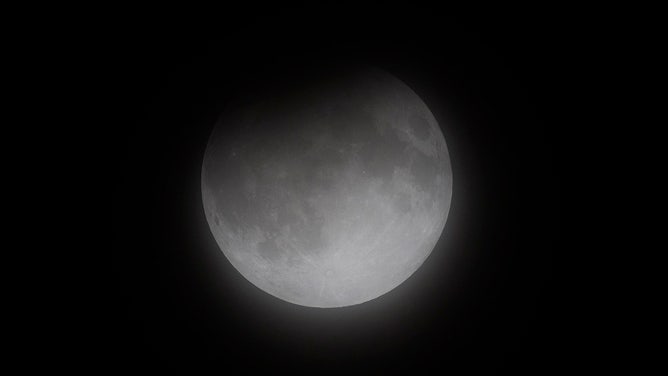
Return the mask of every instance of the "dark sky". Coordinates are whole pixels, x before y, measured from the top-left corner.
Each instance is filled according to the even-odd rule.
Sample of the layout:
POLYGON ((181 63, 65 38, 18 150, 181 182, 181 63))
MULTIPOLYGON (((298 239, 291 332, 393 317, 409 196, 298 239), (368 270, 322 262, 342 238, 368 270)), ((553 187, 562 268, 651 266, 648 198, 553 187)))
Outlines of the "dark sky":
POLYGON ((91 129, 96 154, 95 169, 108 171, 105 196, 113 213, 100 273, 104 283, 93 295, 100 299, 103 315, 90 320, 91 362, 125 367, 162 365, 211 366, 216 373, 240 367, 265 370, 300 369, 317 371, 335 368, 445 372, 456 370, 522 371, 542 374, 561 365, 569 355, 555 259, 560 241, 560 209, 555 138, 567 92, 562 83, 564 25, 558 15, 546 10, 508 10, 462 16, 440 8, 341 9, 324 7, 255 9, 225 9, 197 16, 174 9, 107 13, 88 40, 96 52, 89 57, 90 84, 99 92, 100 125, 91 129), (419 271, 393 292, 364 305, 326 311, 291 305, 265 294, 243 279, 223 257, 206 225, 199 194, 199 173, 206 140, 221 109, 237 101, 270 95, 276 88, 301 82, 306 73, 340 61, 368 64, 387 70, 412 87, 428 105, 440 123, 450 151, 454 177, 453 206, 444 237, 419 271))

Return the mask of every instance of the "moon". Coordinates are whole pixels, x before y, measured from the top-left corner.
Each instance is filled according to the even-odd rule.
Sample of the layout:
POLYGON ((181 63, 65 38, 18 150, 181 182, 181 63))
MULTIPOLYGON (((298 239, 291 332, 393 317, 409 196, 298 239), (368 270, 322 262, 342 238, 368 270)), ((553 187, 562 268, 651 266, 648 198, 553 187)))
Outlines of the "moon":
POLYGON ((243 277, 262 290, 285 301, 303 306, 329 308, 356 305, 376 298, 394 289, 415 272, 429 256, 442 233, 450 207, 452 192, 452 170, 444 136, 436 120, 426 105, 414 91, 390 73, 374 68, 347 74, 317 85, 303 85, 287 94, 225 111, 212 131, 204 154, 201 177, 203 207, 211 231, 224 255, 243 277))

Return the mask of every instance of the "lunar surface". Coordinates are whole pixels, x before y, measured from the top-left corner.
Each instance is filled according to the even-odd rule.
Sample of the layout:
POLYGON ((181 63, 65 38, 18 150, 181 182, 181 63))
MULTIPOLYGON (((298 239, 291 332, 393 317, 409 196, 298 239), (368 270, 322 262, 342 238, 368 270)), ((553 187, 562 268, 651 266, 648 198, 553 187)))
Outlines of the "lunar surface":
POLYGON ((398 286, 416 271, 432 251, 443 230, 451 203, 452 175, 445 139, 434 117, 425 104, 407 85, 388 73, 377 70, 367 70, 309 87, 301 87, 287 95, 226 111, 212 132, 205 152, 201 177, 203 205, 209 226, 219 246, 233 266, 249 281, 266 292, 285 301, 310 307, 336 307, 354 305, 379 297, 398 286))

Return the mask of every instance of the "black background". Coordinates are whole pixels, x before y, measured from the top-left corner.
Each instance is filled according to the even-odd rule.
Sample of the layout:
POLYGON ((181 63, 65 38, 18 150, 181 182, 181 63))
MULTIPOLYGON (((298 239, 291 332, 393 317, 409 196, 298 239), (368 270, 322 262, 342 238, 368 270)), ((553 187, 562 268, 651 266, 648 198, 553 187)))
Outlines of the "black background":
POLYGON ((281 371, 291 369, 319 372, 333 369, 431 371, 471 370, 545 372, 562 368, 572 356, 566 334, 556 259, 560 234, 559 176, 556 169, 555 139, 567 90, 564 86, 564 36, 568 28, 552 10, 508 10, 462 16, 445 9, 424 7, 375 9, 324 7, 262 7, 258 9, 222 9, 203 15, 183 14, 181 10, 107 13, 89 21, 96 31, 88 38, 92 52, 86 63, 96 101, 97 124, 87 134, 96 159, 89 162, 93 170, 105 172, 99 190, 112 214, 110 223, 91 247, 101 256, 98 279, 103 283, 92 293, 100 304, 87 327, 88 360, 107 366, 207 366, 220 373, 259 369, 281 371), (382 68, 404 81, 425 101, 441 125, 452 159, 454 179, 453 203, 444 234, 429 258, 411 278, 390 293, 359 306, 325 310, 296 306, 279 300, 252 286, 229 264, 211 236, 201 206, 199 179, 202 155, 212 126, 222 109, 241 98, 252 98, 304 79, 303 73, 337 62, 358 62, 382 68))

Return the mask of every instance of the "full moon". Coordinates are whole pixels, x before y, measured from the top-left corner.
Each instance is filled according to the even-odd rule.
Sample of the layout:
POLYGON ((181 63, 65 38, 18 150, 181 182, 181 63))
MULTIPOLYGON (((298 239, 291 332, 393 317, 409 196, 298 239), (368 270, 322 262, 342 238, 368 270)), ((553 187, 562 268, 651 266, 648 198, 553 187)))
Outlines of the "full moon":
POLYGON ((203 206, 211 232, 229 262, 249 281, 262 290, 287 302, 310 307, 341 307, 363 303, 391 291, 415 272, 429 256, 442 233, 450 207, 452 191, 452 171, 445 139, 436 120, 426 105, 412 89, 391 74, 377 69, 365 69, 312 85, 303 85, 285 94, 225 111, 212 131, 204 155, 201 177, 203 206))

